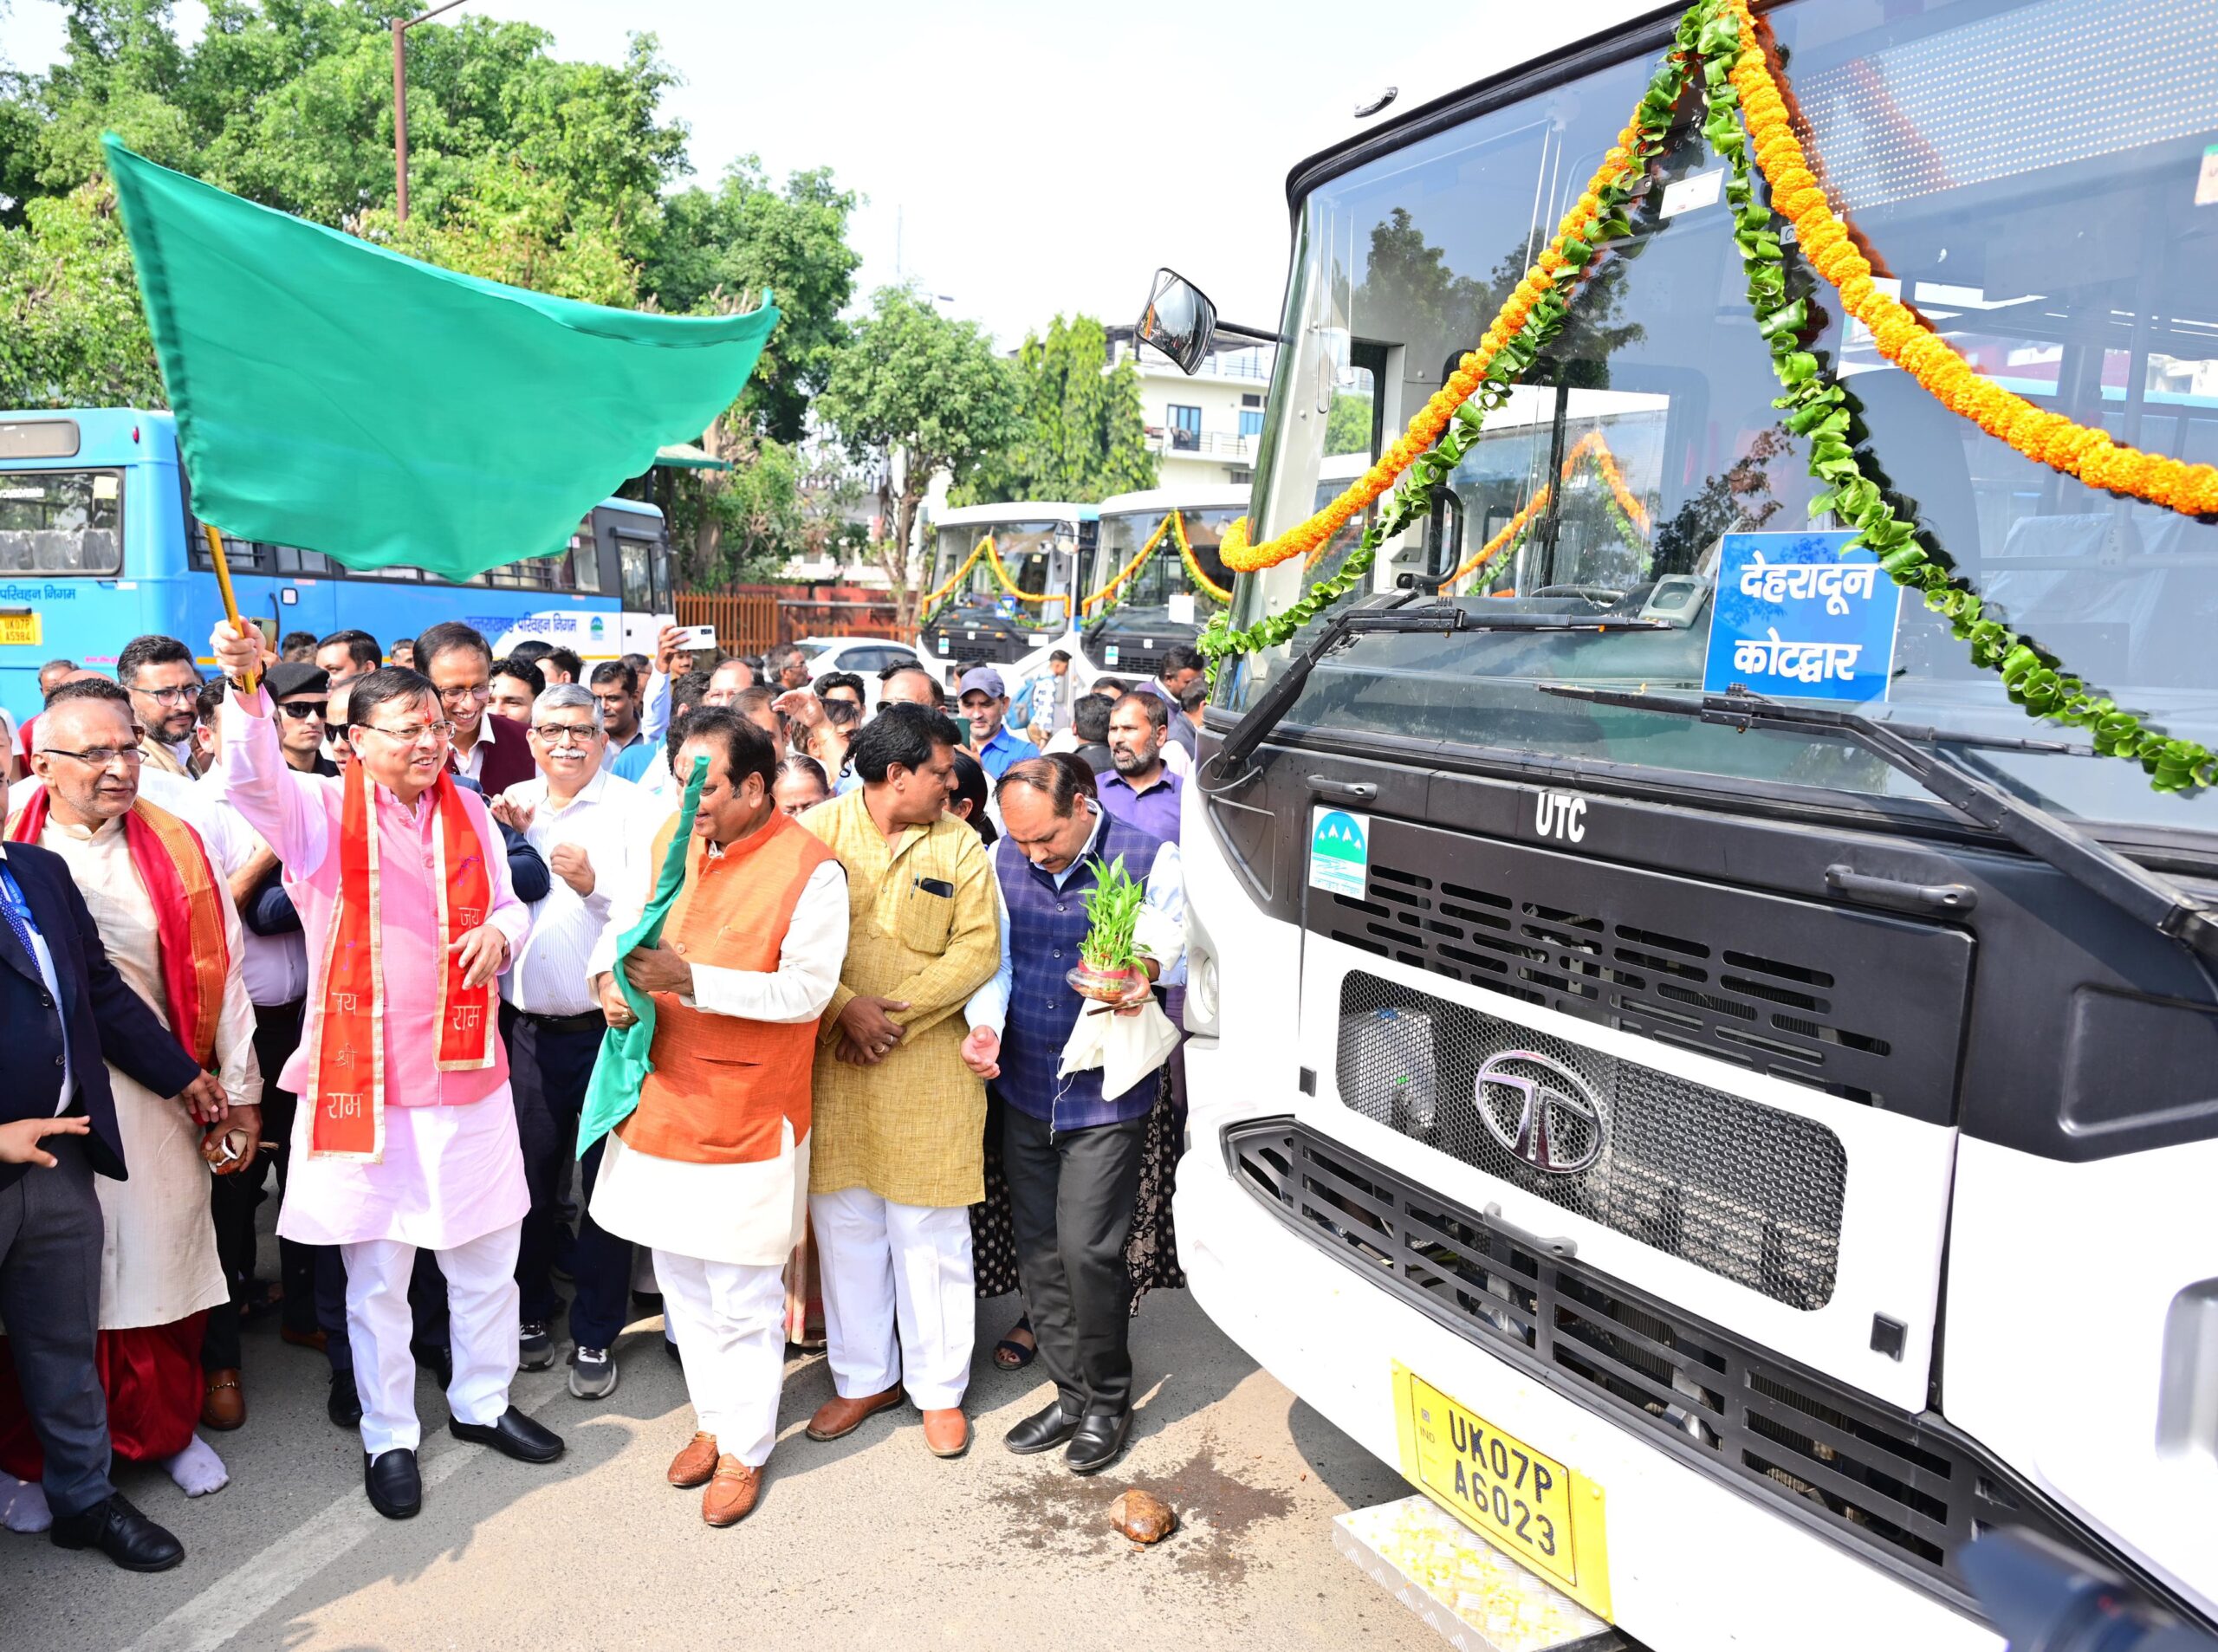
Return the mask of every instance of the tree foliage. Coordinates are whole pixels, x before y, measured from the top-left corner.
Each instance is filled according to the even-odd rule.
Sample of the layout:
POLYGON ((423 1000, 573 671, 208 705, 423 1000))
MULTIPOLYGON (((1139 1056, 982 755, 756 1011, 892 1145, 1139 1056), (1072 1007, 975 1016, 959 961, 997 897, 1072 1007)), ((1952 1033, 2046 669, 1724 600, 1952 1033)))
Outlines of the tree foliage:
POLYGON ((1067 322, 1059 314, 1044 336, 1029 334, 1015 360, 1015 437, 988 458, 968 485, 952 496, 961 504, 1041 499, 1093 503, 1111 495, 1154 487, 1157 478, 1156 457, 1148 450, 1138 373, 1129 359, 1109 368, 1106 335, 1099 321, 1081 314, 1067 322))
POLYGON ((814 532, 795 444, 839 350, 858 258, 846 239, 857 198, 821 170, 799 172, 775 188, 751 159, 734 165, 715 188, 673 188, 687 172, 684 131, 661 107, 676 77, 644 33, 616 65, 560 60, 542 29, 462 13, 407 32, 410 217, 403 225, 395 209, 391 20, 419 13, 425 0, 208 0, 205 32, 188 48, 177 38, 171 0, 70 0, 63 59, 42 71, 0 69, 0 406, 162 403, 161 388, 100 151, 100 133, 112 128, 139 152, 256 201, 466 273, 593 302, 710 314, 773 288, 784 318, 748 389, 718 428, 749 474, 684 484, 712 530, 710 566, 758 571, 807 547, 814 532))
POLYGON ((857 322, 834 362, 816 409, 854 463, 879 476, 883 515, 892 533, 871 548, 889 581, 905 623, 914 618, 912 546, 918 516, 934 473, 944 471, 958 489, 1015 436, 1017 389, 1009 365, 996 356, 974 322, 944 318, 929 301, 906 288, 885 288, 874 294, 872 313, 857 322))

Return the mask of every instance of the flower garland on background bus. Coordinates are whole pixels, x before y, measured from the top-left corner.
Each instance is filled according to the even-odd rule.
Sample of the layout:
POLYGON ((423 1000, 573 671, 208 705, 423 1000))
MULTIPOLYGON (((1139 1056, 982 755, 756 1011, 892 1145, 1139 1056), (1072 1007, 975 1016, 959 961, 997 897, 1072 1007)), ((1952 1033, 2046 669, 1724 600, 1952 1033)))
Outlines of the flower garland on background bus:
MULTIPOLYGON (((1559 480, 1568 483, 1579 460, 1592 455, 1608 489, 1606 509, 1619 538, 1647 565, 1649 519, 1644 505, 1631 491, 1599 427, 1584 434, 1567 454, 1560 470, 1559 480)), ((1497 534, 1435 587, 1443 593, 1469 574, 1492 562, 1501 552, 1521 542, 1534 520, 1546 509, 1553 495, 1553 484, 1543 484, 1497 534)))
POLYGON ((952 593, 982 558, 985 558, 1003 591, 1016 600, 1033 605, 1067 602, 1063 593, 1028 593, 1016 585, 999 554, 994 536, 989 534, 983 538, 957 570, 943 583, 920 599, 918 612, 924 617, 918 624, 929 624, 936 615, 936 606, 952 593))
POLYGON ((1451 471, 1510 384, 1561 325, 1565 295, 1595 257, 1598 243, 1631 234, 1623 206, 1647 186, 1647 167, 1661 152, 1693 64, 1702 66, 1705 140, 1732 168, 1727 189, 1754 314, 1783 388, 1788 429, 1810 441, 1810 470, 1825 488, 1811 509, 1848 521, 1895 581, 1917 590, 2027 713, 2090 729, 2097 752, 2140 761, 2159 791, 2218 784, 2218 755, 2199 742, 2167 737, 2060 671, 2053 658, 1984 612, 1981 599, 1930 558, 1865 470, 1850 440, 1851 398, 1801 341, 1816 328, 1807 296, 1792 296, 1774 211, 1793 224, 1803 256, 1840 295, 1845 311, 1870 329, 1879 349, 1938 400, 2030 458, 2092 485, 2196 516, 2218 516, 2218 468, 2142 452, 1988 382, 1907 306, 1881 288, 1852 229, 1832 211, 1792 128, 1784 93, 1765 54, 1748 0, 1700 0, 1680 20, 1674 43, 1625 130, 1551 243, 1456 373, 1363 477, 1315 515, 1261 545, 1229 531, 1220 553, 1229 568, 1251 573, 1313 552, 1404 476, 1407 480, 1335 573, 1314 584, 1291 607, 1236 632, 1220 613, 1200 640, 1211 662, 1279 645, 1360 581, 1383 542, 1429 511, 1435 484, 1451 471), (1750 155, 1770 186, 1771 208, 1755 203, 1750 155))
POLYGON ((1164 517, 1138 551, 1104 586, 1081 599, 1081 615, 1092 610, 1095 606, 1112 598, 1145 562, 1168 533, 1175 541, 1189 580, 1197 589, 1220 604, 1229 602, 1233 593, 1216 584, 1199 564, 1184 528, 1182 512, 1174 509, 1164 517))

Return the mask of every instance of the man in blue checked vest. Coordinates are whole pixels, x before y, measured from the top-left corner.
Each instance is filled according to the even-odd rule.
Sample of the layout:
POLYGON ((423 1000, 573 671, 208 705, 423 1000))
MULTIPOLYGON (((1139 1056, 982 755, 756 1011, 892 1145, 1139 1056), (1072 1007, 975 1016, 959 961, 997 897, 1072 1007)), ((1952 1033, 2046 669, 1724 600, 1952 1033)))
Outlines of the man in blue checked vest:
POLYGON ((1003 1149, 1019 1271, 1041 1361, 1058 1390, 1054 1402, 1008 1432, 1008 1448, 1022 1454, 1065 1447, 1067 1465, 1082 1475, 1108 1467, 1122 1452, 1131 1428, 1130 1283, 1124 1258, 1157 1074, 1119 1095, 1105 1095, 1100 1067, 1058 1077, 1061 1053, 1087 1002, 1067 983, 1089 928, 1086 903, 1101 869, 1122 858, 1127 872, 1145 883, 1138 941, 1156 987, 1184 981, 1184 883, 1177 845, 1107 814, 1082 790, 1072 768, 1047 757, 1013 762, 996 787, 1005 829, 992 857, 1009 925, 1004 969, 970 1006, 978 1053, 998 1062, 1004 1120, 1003 1149))

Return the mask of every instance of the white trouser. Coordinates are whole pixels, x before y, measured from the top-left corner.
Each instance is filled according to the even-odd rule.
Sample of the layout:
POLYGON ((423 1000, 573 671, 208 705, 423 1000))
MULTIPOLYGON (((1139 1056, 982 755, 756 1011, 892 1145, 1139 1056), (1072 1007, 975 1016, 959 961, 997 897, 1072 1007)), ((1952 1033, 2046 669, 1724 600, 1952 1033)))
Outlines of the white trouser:
POLYGON ((654 1253, 655 1275, 661 1284, 665 1316, 680 1351, 686 1385, 696 1410, 697 1429, 716 1438, 719 1451, 754 1467, 767 1462, 775 1440, 785 1354, 783 1264, 749 1265, 709 1261, 658 1249, 654 1253))
MULTIPOLYGON (((422 1434, 413 1405, 417 1369, 410 1345, 413 1324, 407 1294, 417 1248, 398 1241, 380 1240, 344 1244, 348 1334, 363 1416, 360 1428, 365 1450, 373 1457, 392 1448, 416 1449, 422 1434)), ((447 1284, 453 1370, 446 1396, 451 1415, 466 1423, 489 1426, 504 1414, 519 1360, 519 1291, 514 1277, 521 1230, 518 1221, 436 1254, 447 1284)))
POLYGON ((843 1398, 864 1397, 902 1384, 920 1410, 959 1407, 966 1389, 975 1340, 975 1279, 969 1211, 965 1207, 936 1208, 893 1203, 860 1188, 810 1196, 809 1204, 819 1252, 828 1351, 837 1391, 843 1398))

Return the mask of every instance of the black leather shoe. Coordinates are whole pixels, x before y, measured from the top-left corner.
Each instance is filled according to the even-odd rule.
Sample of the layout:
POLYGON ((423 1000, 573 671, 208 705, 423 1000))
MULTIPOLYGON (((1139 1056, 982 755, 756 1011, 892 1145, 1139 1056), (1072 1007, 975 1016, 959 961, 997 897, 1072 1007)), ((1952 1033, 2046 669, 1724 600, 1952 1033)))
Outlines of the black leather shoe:
POLYGON ((148 1519, 120 1493, 112 1493, 107 1500, 71 1515, 55 1515, 50 1531, 51 1541, 59 1547, 74 1551, 94 1546, 120 1568, 137 1572, 155 1572, 175 1566, 184 1558, 184 1546, 170 1532, 148 1519))
POLYGON ((332 1374, 327 1403, 327 1414, 332 1422, 341 1428, 352 1429, 359 1427, 363 1413, 352 1371, 341 1371, 332 1374))
POLYGON ((453 1369, 451 1346, 412 1340, 411 1351, 416 1364, 434 1371, 442 1391, 452 1383, 453 1369))
POLYGON ((559 1458, 566 1448, 562 1439, 512 1405, 491 1425, 470 1424, 451 1416, 449 1429, 458 1439, 488 1445, 516 1460, 534 1463, 548 1463, 559 1458))
POLYGON ((1008 1450, 1018 1454, 1032 1454, 1051 1450, 1068 1441, 1080 1427, 1081 1416, 1065 1409, 1060 1399, 1015 1425, 1004 1436, 1008 1450))
POLYGON ((392 1448, 373 1458, 366 1453, 364 1477, 366 1493, 375 1510, 389 1519, 406 1519, 418 1513, 421 1504, 421 1485, 415 1452, 408 1448, 392 1448))
POLYGON ((1130 1430, 1132 1416, 1129 1409, 1112 1416, 1088 1416, 1081 1419, 1072 1435, 1066 1454, 1067 1466, 1075 1474, 1082 1475, 1093 1474, 1111 1466, 1123 1453, 1130 1430))

